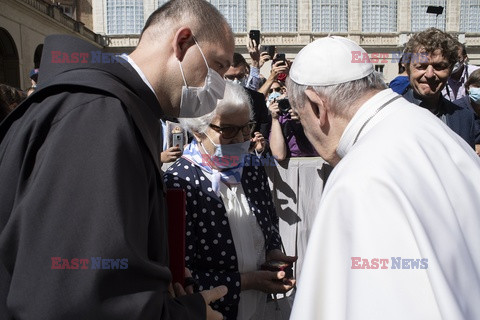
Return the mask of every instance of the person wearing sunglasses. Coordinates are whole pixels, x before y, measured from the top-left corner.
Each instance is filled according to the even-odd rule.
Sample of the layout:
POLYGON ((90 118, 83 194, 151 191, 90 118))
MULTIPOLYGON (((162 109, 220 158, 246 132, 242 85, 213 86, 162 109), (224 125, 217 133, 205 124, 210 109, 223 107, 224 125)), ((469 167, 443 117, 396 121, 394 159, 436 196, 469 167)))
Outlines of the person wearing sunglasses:
POLYGON ((218 101, 217 107, 212 114, 200 118, 180 119, 181 124, 194 135, 194 140, 186 147, 182 156, 165 173, 165 182, 168 188, 180 188, 186 190, 186 221, 185 264, 198 284, 198 290, 223 285, 228 286, 228 292, 224 298, 212 304, 212 308, 222 313, 226 319, 263 319, 268 293, 283 293, 289 291, 295 284, 294 279, 287 279, 285 271, 270 271, 260 270, 261 265, 268 261, 283 261, 291 265, 297 258, 287 256, 280 250, 281 240, 278 230, 278 218, 275 211, 264 167, 249 165, 248 157, 257 157, 247 153, 251 142, 252 112, 248 96, 240 85, 227 82, 224 98, 218 101))

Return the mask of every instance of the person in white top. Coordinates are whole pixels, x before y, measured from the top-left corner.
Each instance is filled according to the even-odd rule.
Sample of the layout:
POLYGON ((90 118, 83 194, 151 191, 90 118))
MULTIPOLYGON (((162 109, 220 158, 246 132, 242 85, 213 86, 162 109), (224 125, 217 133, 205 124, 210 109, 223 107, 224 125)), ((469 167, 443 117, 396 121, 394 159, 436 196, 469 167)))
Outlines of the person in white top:
POLYGON ((320 200, 319 210, 311 234, 291 318, 296 320, 323 319, 430 319, 480 319, 480 242, 477 237, 480 230, 480 161, 474 151, 456 134, 430 112, 408 102, 385 85, 370 63, 354 63, 352 57, 363 56, 367 53, 353 41, 340 37, 327 37, 315 41, 301 50, 293 64, 287 86, 292 106, 298 113, 307 136, 320 155, 334 167, 320 200))

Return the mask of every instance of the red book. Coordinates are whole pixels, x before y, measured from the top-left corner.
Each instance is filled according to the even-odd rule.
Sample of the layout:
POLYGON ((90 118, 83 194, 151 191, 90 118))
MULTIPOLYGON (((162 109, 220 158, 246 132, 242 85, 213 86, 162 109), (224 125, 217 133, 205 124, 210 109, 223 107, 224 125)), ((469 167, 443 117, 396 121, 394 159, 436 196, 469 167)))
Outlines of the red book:
POLYGON ((170 263, 170 268, 172 275, 172 284, 178 282, 183 285, 185 276, 185 233, 186 197, 185 191, 182 189, 168 189, 167 192, 168 226, 169 255, 170 263))

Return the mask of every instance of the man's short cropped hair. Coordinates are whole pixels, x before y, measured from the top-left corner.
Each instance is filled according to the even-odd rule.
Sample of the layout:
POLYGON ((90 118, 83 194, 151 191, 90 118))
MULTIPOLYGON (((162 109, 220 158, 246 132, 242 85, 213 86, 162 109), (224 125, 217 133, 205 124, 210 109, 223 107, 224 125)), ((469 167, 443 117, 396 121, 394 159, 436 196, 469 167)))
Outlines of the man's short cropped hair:
POLYGON ((478 70, 473 71, 471 75, 470 75, 468 79, 465 83, 465 86, 468 90, 470 86, 473 85, 476 87, 480 87, 480 69, 476 69, 478 70))
POLYGON ((412 63, 424 62, 427 56, 419 57, 420 54, 431 54, 439 49, 441 53, 447 60, 451 68, 458 60, 458 41, 447 33, 435 28, 430 28, 423 31, 415 33, 409 40, 404 51, 404 58, 403 62, 408 66, 412 63))
POLYGON ((233 60, 232 67, 236 68, 242 66, 248 66, 248 65, 244 57, 239 53, 235 52, 233 58, 233 60))
POLYGON ((233 43, 233 33, 228 23, 222 14, 210 3, 204 0, 172 0, 167 2, 153 12, 147 20, 139 39, 141 40, 145 32, 150 29, 154 28, 154 36, 161 36, 166 32, 165 27, 169 23, 173 23, 179 26, 189 24, 196 38, 200 42, 217 42, 219 33, 231 36, 231 40, 233 43))

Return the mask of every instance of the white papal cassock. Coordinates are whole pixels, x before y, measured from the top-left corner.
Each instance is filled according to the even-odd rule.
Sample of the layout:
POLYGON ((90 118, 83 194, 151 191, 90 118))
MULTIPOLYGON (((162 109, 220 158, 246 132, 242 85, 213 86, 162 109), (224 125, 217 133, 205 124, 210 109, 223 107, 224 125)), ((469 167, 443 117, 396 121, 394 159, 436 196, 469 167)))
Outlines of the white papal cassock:
POLYGON ((375 95, 362 106, 348 125, 342 137, 337 151, 342 158, 330 176, 320 202, 320 207, 310 239, 291 318, 296 320, 321 319, 337 320, 346 319, 402 319, 435 320, 480 319, 480 160, 468 145, 430 112, 399 98, 377 111, 383 105, 397 95, 388 88, 375 95), (361 259, 367 259, 371 268, 373 258, 388 259, 387 268, 367 269, 367 263, 361 259), (413 264, 408 259, 426 259, 415 268, 406 269, 413 264), (352 269, 352 257, 356 257, 354 266, 366 269, 352 269))

